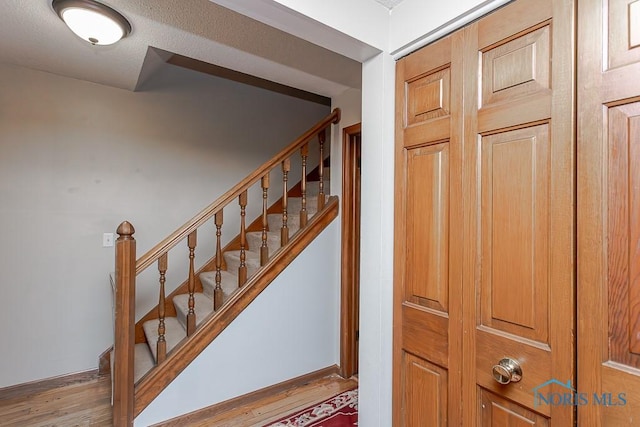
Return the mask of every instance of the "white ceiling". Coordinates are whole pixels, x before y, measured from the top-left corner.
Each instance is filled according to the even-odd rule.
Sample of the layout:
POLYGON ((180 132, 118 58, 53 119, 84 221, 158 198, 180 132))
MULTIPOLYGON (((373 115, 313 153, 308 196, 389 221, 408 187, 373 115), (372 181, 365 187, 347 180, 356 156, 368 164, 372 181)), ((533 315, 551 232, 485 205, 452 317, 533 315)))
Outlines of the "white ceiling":
POLYGON ((374 0, 377 2, 381 4, 391 10, 392 9, 403 1, 405 0, 374 0))
MULTIPOLYGON (((337 95, 349 88, 359 88, 361 84, 361 67, 359 62, 340 55, 230 10, 208 0, 103 0, 106 4, 121 12, 133 24, 130 36, 111 46, 92 46, 71 33, 53 11, 50 0, 1 0, 0 5, 0 62, 22 66, 134 91, 153 71, 155 66, 168 58, 161 51, 170 52, 329 97, 337 95)), ((402 0, 373 0, 392 8, 402 0)))

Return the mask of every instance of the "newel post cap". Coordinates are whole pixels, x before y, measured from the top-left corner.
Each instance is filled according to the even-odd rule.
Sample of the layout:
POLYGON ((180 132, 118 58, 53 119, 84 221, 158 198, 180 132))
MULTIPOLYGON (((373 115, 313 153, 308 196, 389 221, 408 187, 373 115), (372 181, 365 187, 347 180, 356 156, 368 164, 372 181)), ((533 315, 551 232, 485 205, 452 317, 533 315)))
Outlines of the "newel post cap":
POLYGON ((118 227, 116 232, 120 236, 119 239, 132 239, 132 235, 135 233, 135 229, 131 223, 127 221, 123 221, 118 227))

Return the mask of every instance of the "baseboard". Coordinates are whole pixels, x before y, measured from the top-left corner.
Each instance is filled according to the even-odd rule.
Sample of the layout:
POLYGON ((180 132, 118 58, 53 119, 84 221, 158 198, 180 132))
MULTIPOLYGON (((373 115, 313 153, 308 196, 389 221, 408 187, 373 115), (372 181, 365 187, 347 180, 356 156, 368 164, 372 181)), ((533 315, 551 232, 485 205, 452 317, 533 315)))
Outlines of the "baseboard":
POLYGON ((98 369, 87 371, 71 374, 58 376, 15 385, 3 388, 0 388, 0 400, 4 400, 22 397, 32 394, 44 391, 93 380, 99 377, 98 369))
POLYGON ((214 416, 241 406, 248 405, 265 397, 283 392, 287 390, 307 384, 307 383, 321 379, 331 375, 338 374, 340 369, 336 364, 274 385, 222 402, 218 403, 214 405, 155 424, 150 427, 179 427, 208 419, 214 416))

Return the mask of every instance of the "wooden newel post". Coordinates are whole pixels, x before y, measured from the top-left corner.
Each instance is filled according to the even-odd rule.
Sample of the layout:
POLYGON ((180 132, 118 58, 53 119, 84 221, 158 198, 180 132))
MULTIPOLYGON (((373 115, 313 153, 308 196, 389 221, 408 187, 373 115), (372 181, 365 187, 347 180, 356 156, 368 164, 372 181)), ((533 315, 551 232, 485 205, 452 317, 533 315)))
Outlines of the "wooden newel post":
POLYGON ((113 426, 118 427, 133 427, 134 411, 134 357, 135 335, 135 289, 136 267, 136 242, 133 236, 135 230, 131 223, 126 221, 121 223, 117 230, 118 237, 115 248, 115 316, 114 349, 113 400, 113 426))

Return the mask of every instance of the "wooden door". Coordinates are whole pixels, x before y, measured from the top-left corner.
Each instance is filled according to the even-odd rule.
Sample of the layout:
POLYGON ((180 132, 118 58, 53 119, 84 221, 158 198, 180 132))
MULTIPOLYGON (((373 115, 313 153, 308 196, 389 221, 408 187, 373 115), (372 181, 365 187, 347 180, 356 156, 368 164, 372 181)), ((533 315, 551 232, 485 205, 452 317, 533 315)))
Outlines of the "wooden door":
POLYGON ((476 403, 465 407, 465 425, 494 426, 573 426, 575 407, 571 401, 557 396, 572 395, 575 386, 574 363, 574 122, 574 3, 569 0, 519 0, 479 21, 468 29, 468 61, 478 63, 478 70, 471 68, 466 75, 469 80, 477 78, 477 99, 472 95, 466 100, 465 111, 475 119, 465 130, 465 166, 464 195, 469 212, 465 231, 467 254, 464 267, 464 321, 465 335, 463 383, 464 401, 476 403), (511 359, 521 365, 522 379, 502 385, 495 376, 501 374, 499 360, 511 359))
POLYGON ((578 425, 593 426, 635 426, 640 424, 640 0, 585 0, 579 2, 578 13, 578 67, 578 290, 578 390, 588 396, 591 404, 578 407, 578 425))
POLYGON ((460 296, 462 292, 462 169, 462 33, 456 33, 400 61, 397 66, 396 103, 396 161, 394 334, 394 426, 434 426, 459 425, 461 421, 460 388, 462 329, 462 306, 460 296))
POLYGON ((574 389, 574 92, 574 3, 569 0, 518 0, 471 25, 397 62, 396 220, 394 342, 394 426, 450 425, 485 426, 573 425, 575 406, 547 399, 551 395, 574 389), (519 381, 500 385, 494 377, 494 366, 507 357, 518 363, 523 373, 519 381))

